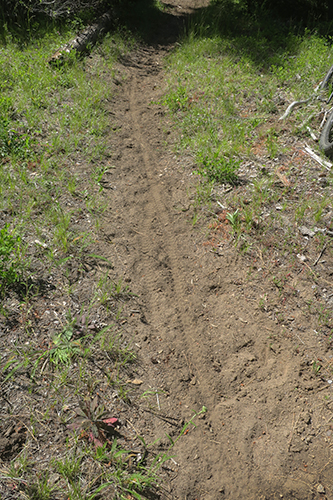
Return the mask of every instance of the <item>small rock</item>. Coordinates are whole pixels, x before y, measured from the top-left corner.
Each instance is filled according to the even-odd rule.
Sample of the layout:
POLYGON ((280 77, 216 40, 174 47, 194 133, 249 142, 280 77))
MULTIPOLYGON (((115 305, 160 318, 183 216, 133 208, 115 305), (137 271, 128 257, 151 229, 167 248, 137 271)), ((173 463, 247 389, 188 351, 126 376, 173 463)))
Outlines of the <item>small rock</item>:
POLYGON ((322 484, 318 484, 317 488, 317 492, 320 494, 325 494, 325 489, 323 485, 322 484))
POLYGON ((319 185, 323 188, 327 187, 329 184, 328 180, 325 178, 320 178, 318 182, 319 185))
POLYGON ((301 226, 299 229, 299 230, 303 236, 306 236, 313 237, 315 234, 316 233, 305 226, 301 226))
POLYGON ((45 249, 49 247, 48 246, 46 243, 39 241, 41 240, 36 239, 35 242, 36 245, 41 246, 45 249))
POLYGON ((139 379, 134 379, 132 380, 127 380, 126 383, 130 383, 135 385, 139 385, 143 384, 143 381, 139 379))

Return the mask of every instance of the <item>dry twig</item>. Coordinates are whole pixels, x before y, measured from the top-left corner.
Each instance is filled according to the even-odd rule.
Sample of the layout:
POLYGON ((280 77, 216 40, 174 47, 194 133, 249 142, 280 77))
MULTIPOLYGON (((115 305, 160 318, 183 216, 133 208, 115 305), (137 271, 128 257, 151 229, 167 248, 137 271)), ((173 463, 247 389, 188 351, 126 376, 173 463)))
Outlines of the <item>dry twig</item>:
POLYGON ((314 261, 313 266, 316 266, 319 261, 320 257, 321 258, 327 247, 327 243, 326 242, 322 249, 316 260, 314 261))

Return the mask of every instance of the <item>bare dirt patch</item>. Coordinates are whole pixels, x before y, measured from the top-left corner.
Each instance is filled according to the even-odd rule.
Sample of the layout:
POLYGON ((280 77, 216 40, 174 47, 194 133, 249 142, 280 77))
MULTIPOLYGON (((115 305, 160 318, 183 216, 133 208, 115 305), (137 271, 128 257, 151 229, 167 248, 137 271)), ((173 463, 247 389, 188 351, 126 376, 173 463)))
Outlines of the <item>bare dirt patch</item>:
MULTIPOLYGON (((250 261, 238 257, 231 242, 223 236, 223 213, 220 222, 222 247, 216 252, 209 243, 217 228, 209 235, 208 220, 193 228, 189 201, 196 183, 191 172, 191 159, 175 157, 165 145, 169 138, 170 124, 161 107, 155 104, 164 92, 162 62, 166 48, 145 47, 137 50, 126 63, 127 79, 111 105, 119 127, 112 147, 117 153, 111 182, 114 188, 110 200, 115 209, 113 218, 105 222, 104 231, 109 232, 117 265, 139 297, 140 309, 129 317, 126 326, 135 336, 145 388, 163 389, 160 401, 162 414, 189 420, 192 410, 199 411, 204 404, 209 410, 175 447, 177 465, 171 466, 166 497, 183 499, 252 498, 332 498, 331 447, 331 390, 326 375, 319 376, 314 367, 331 363, 329 355, 311 328, 309 317, 297 311, 297 300, 289 303, 288 317, 283 322, 260 306, 261 298, 278 294, 270 281, 258 276, 249 278, 250 261), (298 327, 289 329, 297 317, 298 327)), ((152 436, 156 437, 161 428, 151 428, 152 436)), ((304 290, 311 284, 305 281, 304 290)))

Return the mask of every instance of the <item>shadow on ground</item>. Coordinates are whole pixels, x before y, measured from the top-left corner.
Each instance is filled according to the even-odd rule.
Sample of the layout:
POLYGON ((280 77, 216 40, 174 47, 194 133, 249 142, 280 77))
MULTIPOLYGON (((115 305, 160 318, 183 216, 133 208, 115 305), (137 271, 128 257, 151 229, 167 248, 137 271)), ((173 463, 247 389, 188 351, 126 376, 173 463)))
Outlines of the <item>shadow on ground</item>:
POLYGON ((309 29, 329 37, 332 31, 332 23, 322 18, 308 15, 306 21, 300 16, 282 17, 272 10, 259 9, 250 12, 246 2, 240 2, 236 3, 231 0, 222 0, 210 4, 206 1, 188 0, 187 5, 181 7, 175 3, 164 3, 154 0, 144 0, 133 2, 127 2, 119 11, 119 23, 134 33, 145 43, 153 46, 174 44, 189 33, 196 38, 201 38, 221 36, 226 40, 230 39, 230 52, 236 56, 246 55, 262 72, 272 64, 272 56, 278 59, 278 54, 288 51, 296 55, 301 41, 299 36, 309 29))

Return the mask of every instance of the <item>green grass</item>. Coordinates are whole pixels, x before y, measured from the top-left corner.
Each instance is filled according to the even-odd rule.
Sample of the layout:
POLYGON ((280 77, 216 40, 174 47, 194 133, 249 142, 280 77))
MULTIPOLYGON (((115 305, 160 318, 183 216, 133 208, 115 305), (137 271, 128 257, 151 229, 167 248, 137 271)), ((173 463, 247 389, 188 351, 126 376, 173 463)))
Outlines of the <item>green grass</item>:
POLYGON ((19 283, 22 278, 26 264, 24 261, 26 250, 21 244, 21 238, 9 232, 9 226, 7 223, 0 231, 0 292, 3 297, 7 290, 19 283))
MULTIPOLYGON (((134 41, 129 34, 108 34, 89 56, 81 59, 70 55, 62 66, 49 66, 48 59, 61 45, 75 36, 76 25, 70 23, 22 34, 6 27, 2 30, 0 53, 0 206, 1 216, 0 237, 1 321, 16 324, 11 333, 11 340, 1 348, 1 378, 5 388, 24 405, 19 410, 29 426, 29 436, 21 452, 3 472, 4 479, 16 488, 18 497, 36 500, 47 500, 55 497, 91 500, 98 497, 111 498, 140 497, 140 491, 157 484, 157 477, 140 463, 132 464, 132 451, 100 427, 99 421, 105 407, 104 395, 111 391, 118 404, 128 400, 129 387, 127 383, 129 366, 136 360, 129 341, 120 325, 123 302, 133 297, 128 287, 111 275, 112 263, 96 251, 100 219, 107 207, 104 196, 103 177, 110 168, 108 139, 113 130, 107 103, 112 97, 112 82, 116 58, 130 49, 134 41), (68 410, 95 398, 95 390, 100 392, 96 418, 87 410, 92 430, 103 440, 100 447, 85 434, 81 435, 68 428, 74 413, 68 410), (50 439, 42 445, 48 457, 43 466, 39 465, 40 455, 33 445, 46 433, 50 439), (67 432, 68 450, 62 444, 55 454, 51 444, 54 435, 62 435, 67 432), (94 279, 87 271, 87 262, 98 271, 94 279), (35 401, 34 396, 44 390, 44 397, 35 401)), ((5 422, 12 417, 4 413, 5 422)))
POLYGON ((114 63, 118 55, 127 51, 133 41, 127 36, 127 40, 116 33, 106 36, 102 45, 96 47, 93 57, 80 59, 71 54, 61 66, 51 66, 48 62, 51 55, 63 44, 75 36, 74 26, 71 22, 44 30, 40 29, 40 36, 28 34, 22 43, 22 37, 5 27, 2 34, 0 77, 0 209, 5 214, 5 224, 11 234, 14 230, 21 242, 20 246, 28 248, 26 257, 31 260, 31 265, 26 274, 26 279, 35 279, 36 272, 33 268, 37 258, 48 262, 51 267, 64 258, 80 259, 95 237, 94 230, 81 230, 76 222, 89 212, 97 228, 99 219, 106 207, 102 194, 103 187, 101 181, 110 167, 108 158, 112 154, 106 141, 112 125, 106 105, 112 96, 110 81, 114 75, 114 63))
POLYGON ((74 227, 72 222, 85 210, 84 198, 97 195, 98 189, 83 173, 79 176, 74 172, 76 163, 100 164, 100 172, 105 171, 109 151, 105 140, 110 126, 106 108, 107 101, 111 96, 107 79, 99 76, 107 72, 112 78, 114 57, 113 40, 109 37, 104 41, 102 54, 89 66, 89 61, 79 61, 72 56, 62 68, 51 67, 47 61, 51 54, 64 42, 75 35, 69 30, 64 28, 63 33, 53 32, 23 47, 13 39, 2 47, 0 76, 2 97, 0 103, 1 118, 0 127, 0 153, 2 160, 0 167, 1 190, 0 197, 0 208, 11 215, 9 223, 19 229, 23 242, 28 235, 35 235, 38 240, 43 231, 43 242, 47 245, 49 254, 76 252, 85 239, 74 227), (72 203, 73 209, 67 210, 72 203))
MULTIPOLYGON (((175 50, 168 60, 169 87, 164 102, 173 115, 181 134, 179 145, 180 150, 189 150, 193 155, 198 166, 198 172, 217 182, 232 182, 237 172, 240 161, 251 153, 251 148, 266 123, 277 118, 279 95, 282 91, 287 99, 294 100, 303 99, 311 95, 315 87, 323 77, 330 66, 333 55, 332 50, 324 39, 306 32, 302 36, 289 34, 281 47, 277 47, 277 39, 269 40, 264 36, 219 36, 213 28, 202 36, 200 28, 193 26, 189 34, 179 48, 175 50)), ((281 151, 278 134, 272 127, 263 132, 270 158, 275 158, 281 151)), ((299 108, 291 119, 295 127, 300 126, 307 115, 320 112, 320 101, 311 104, 311 110, 299 108)))
POLYGON ((98 245, 100 221, 108 206, 104 192, 103 177, 111 169, 110 158, 113 153, 108 145, 113 126, 108 107, 112 92, 116 60, 133 46, 133 37, 126 31, 109 34, 84 59, 70 55, 61 66, 49 66, 48 59, 60 46, 75 36, 78 27, 73 21, 62 25, 32 28, 25 35, 5 26, 1 34, 0 59, 0 266, 1 322, 10 334, 1 348, 0 373, 3 390, 8 393, 9 409, 2 412, 2 424, 16 423, 9 406, 14 403, 27 432, 21 451, 3 466, 2 480, 15 490, 17 497, 32 500, 50 500, 54 498, 76 500, 142 498, 159 488, 161 466, 170 458, 168 454, 159 454, 141 438, 142 445, 129 443, 116 428, 119 412, 132 412, 131 401, 143 404, 128 380, 133 378, 136 360, 129 333, 123 330, 124 306, 136 297, 113 269, 112 261, 99 253, 98 245))
MULTIPOLYGON (((324 230, 331 230, 332 196, 332 174, 311 159, 304 150, 306 143, 323 158, 307 127, 319 136, 321 120, 329 107, 325 102, 333 88, 323 92, 315 90, 323 79, 333 62, 330 25, 317 23, 316 30, 307 28, 302 24, 271 16, 264 8, 249 16, 243 2, 225 1, 213 3, 192 17, 182 40, 168 57, 166 62, 167 88, 163 101, 176 130, 176 152, 193 157, 193 173, 198 175, 197 193, 192 204, 194 225, 203 214, 210 217, 210 235, 207 244, 218 247, 219 241, 229 237, 248 261, 250 278, 256 276, 258 267, 264 277, 268 277, 277 293, 276 304, 283 309, 296 293, 292 280, 304 279, 316 284, 320 276, 310 268, 323 248, 330 248, 330 238, 324 230), (311 98, 306 105, 296 107, 286 119, 279 120, 291 102, 311 98), (307 241, 299 234, 301 225, 318 232, 307 241), (306 254, 306 265, 299 261, 306 254)), ((321 286, 326 287, 327 275, 321 286)))

